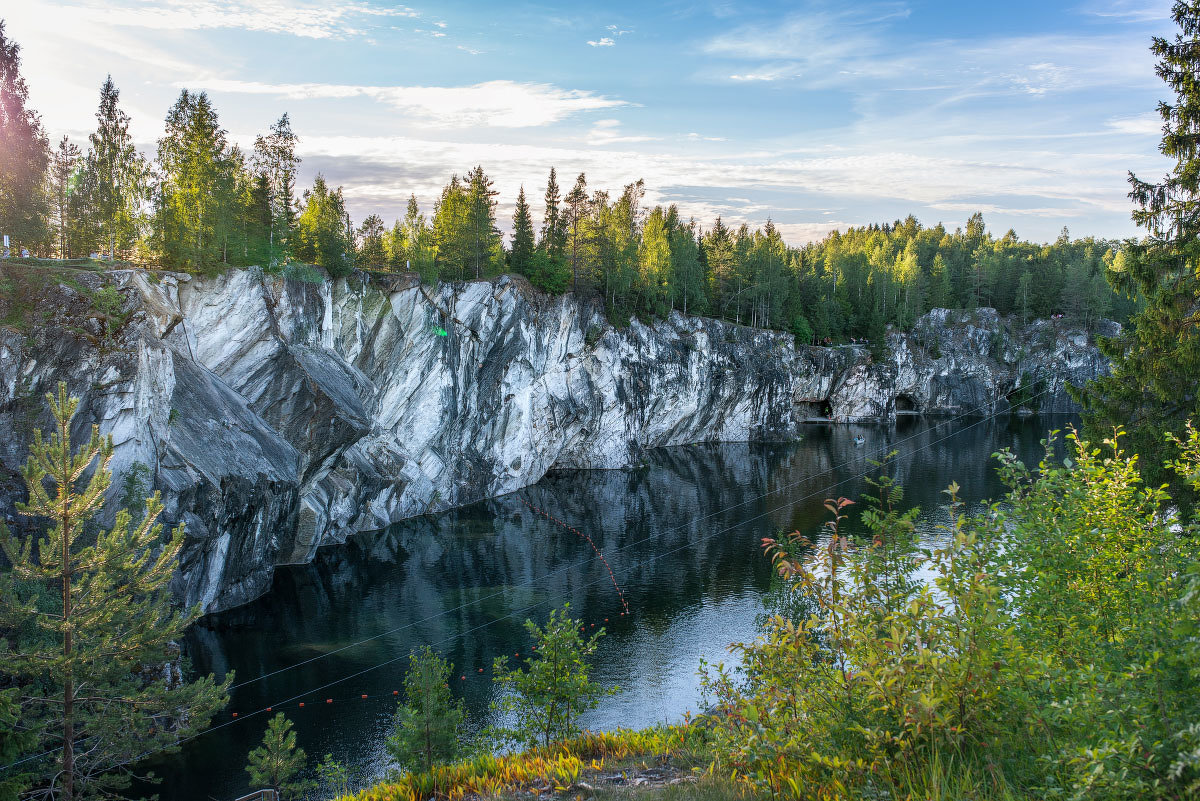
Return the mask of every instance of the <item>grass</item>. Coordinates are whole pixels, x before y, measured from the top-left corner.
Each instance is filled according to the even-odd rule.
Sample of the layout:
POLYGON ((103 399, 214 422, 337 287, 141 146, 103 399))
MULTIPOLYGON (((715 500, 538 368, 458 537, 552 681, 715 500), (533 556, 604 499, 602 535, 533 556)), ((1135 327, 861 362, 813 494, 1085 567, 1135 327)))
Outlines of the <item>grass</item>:
POLYGON ((424 801, 428 799, 500 799, 557 796, 566 798, 589 797, 616 799, 635 797, 679 801, 695 798, 740 798, 737 787, 699 774, 709 762, 704 730, 684 725, 585 734, 554 747, 498 756, 487 754, 450 765, 439 766, 426 773, 407 773, 348 797, 342 801, 424 801), (684 782, 631 786, 643 773, 688 779, 684 782), (618 773, 632 778, 616 787, 604 778, 618 773), (710 794, 720 788, 724 795, 710 794))
MULTIPOLYGON (((102 319, 109 334, 116 331, 125 321, 125 315, 119 313, 124 300, 113 286, 106 285, 93 290, 84 277, 104 273, 109 264, 83 259, 60 261, 28 258, 0 260, 0 324, 21 333, 28 333, 34 326, 47 324, 62 311, 49 308, 45 302, 47 294, 58 284, 68 287, 86 298, 89 306, 76 322, 93 313, 102 319)), ((64 329, 83 335, 83 329, 68 322, 59 320, 64 329)))

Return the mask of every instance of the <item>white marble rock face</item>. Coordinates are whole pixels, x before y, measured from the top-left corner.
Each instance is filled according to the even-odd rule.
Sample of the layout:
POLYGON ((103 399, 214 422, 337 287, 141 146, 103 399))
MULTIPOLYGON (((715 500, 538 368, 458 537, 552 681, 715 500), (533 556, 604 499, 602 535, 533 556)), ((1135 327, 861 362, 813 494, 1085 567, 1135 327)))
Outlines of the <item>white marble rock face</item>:
POLYGON ((422 287, 410 276, 341 279, 312 285, 239 269, 215 278, 129 271, 114 274, 129 320, 116 336, 105 336, 86 315, 87 302, 63 284, 43 301, 56 309, 43 327, 29 333, 0 329, 0 425, 16 434, 0 447, 0 510, 10 513, 20 491, 15 471, 24 461, 32 424, 46 425, 42 395, 63 379, 82 400, 77 429, 96 423, 114 438, 116 482, 136 461, 148 466, 153 486, 163 492, 168 522, 185 524, 188 537, 174 589, 182 600, 215 612, 248 602, 268 589, 275 565, 309 561, 318 547, 401 519, 510 492, 538 481, 551 468, 618 469, 637 464, 646 448, 701 442, 795 439, 808 419, 887 420, 898 412, 992 415, 1009 411, 1008 397, 1024 380, 1038 382, 1037 411, 1074 412, 1064 383, 1080 383, 1107 370, 1107 363, 1085 332, 1046 321, 1020 326, 986 308, 970 313, 932 310, 907 334, 889 334, 889 359, 874 361, 867 347, 795 347, 792 336, 673 313, 667 320, 615 329, 595 305, 567 297, 546 297, 514 277, 422 287), (66 332, 72 316, 80 317, 79 334, 66 332))

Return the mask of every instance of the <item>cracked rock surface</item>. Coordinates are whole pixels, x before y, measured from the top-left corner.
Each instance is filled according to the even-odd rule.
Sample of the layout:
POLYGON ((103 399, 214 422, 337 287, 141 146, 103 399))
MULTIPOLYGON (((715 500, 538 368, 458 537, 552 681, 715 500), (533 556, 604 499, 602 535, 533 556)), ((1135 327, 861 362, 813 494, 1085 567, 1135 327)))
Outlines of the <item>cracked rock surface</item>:
POLYGON ((401 519, 504 494, 536 482, 550 469, 615 469, 637 465, 648 448, 711 441, 787 440, 800 436, 806 420, 889 420, 899 413, 1002 415, 1022 392, 1034 395, 1031 411, 1070 412, 1076 409, 1065 390, 1108 369, 1088 334, 1048 320, 1021 326, 985 308, 971 313, 932 310, 907 334, 889 334, 889 358, 876 362, 865 347, 795 347, 792 336, 674 313, 666 320, 615 329, 596 305, 570 297, 546 297, 515 277, 422 286, 410 275, 352 277, 313 285, 238 269, 214 278, 131 270, 107 274, 124 298, 124 323, 114 331, 98 330, 74 289, 62 284, 37 301, 50 312, 33 330, 0 329, 0 426, 13 433, 0 445, 0 512, 12 520, 23 489, 16 471, 26 458, 31 430, 49 422, 43 395, 63 379, 82 401, 74 426, 79 437, 94 423, 115 440, 113 499, 134 463, 147 465, 149 487, 163 492, 166 522, 186 524, 187 538, 174 588, 180 600, 214 612, 246 603, 269 589, 275 565, 310 561, 318 547, 401 519))

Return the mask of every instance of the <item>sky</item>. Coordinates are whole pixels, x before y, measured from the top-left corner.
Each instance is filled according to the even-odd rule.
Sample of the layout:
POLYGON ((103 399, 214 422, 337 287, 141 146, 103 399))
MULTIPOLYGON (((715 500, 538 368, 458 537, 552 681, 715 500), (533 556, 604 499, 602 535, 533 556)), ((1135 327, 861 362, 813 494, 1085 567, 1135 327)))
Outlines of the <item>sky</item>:
POLYGON ((1155 178, 1169 167, 1157 150, 1161 124, 1154 109, 1167 95, 1149 50, 1152 37, 1174 35, 1166 0, 822 2, 758 3, 739 0, 669 0, 583 4, 467 2, 403 5, 354 0, 297 3, 279 0, 15 0, 0 10, 9 37, 22 46, 22 72, 53 143, 64 133, 86 146, 105 75, 112 74, 140 147, 152 154, 168 108, 183 88, 208 92, 231 139, 248 148, 285 111, 300 139, 301 188, 319 172, 343 188, 355 223, 374 211, 391 224, 414 193, 427 215, 448 179, 480 163, 496 183, 500 226, 507 230, 519 186, 524 186, 538 221, 549 167, 555 166, 564 194, 582 172, 590 187, 618 195, 624 185, 643 178, 648 206, 673 203, 706 228, 719 215, 730 224, 774 222, 791 244, 803 244, 838 228, 915 217, 954 229, 976 210, 998 236, 1011 227, 1024 239, 1052 241, 1066 225, 1072 236, 1125 237, 1138 234, 1130 219, 1127 172, 1155 178))

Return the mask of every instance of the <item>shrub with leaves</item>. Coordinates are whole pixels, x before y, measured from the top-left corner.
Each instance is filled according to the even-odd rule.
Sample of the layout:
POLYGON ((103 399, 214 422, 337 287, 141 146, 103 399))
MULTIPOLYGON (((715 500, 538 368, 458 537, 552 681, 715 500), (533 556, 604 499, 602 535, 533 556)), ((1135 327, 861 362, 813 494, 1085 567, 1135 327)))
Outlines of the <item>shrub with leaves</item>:
MULTIPOLYGON (((963 515, 953 484, 948 491, 951 522, 935 548, 921 549, 914 535, 915 510, 899 511, 903 496, 889 478, 877 479, 861 519, 865 537, 847 534, 850 500, 828 501, 832 518, 820 543, 764 541, 766 549, 793 592, 803 594, 814 611, 800 621, 777 614, 766 621, 760 639, 734 646, 743 659, 739 670, 705 667, 704 688, 713 702, 714 767, 763 790, 803 798, 1029 797, 1034 798, 1186 798, 1198 790, 1200 699, 1195 691, 1199 668, 1195 527, 1171 518, 1165 491, 1141 485, 1135 458, 1120 451, 1118 435, 1097 449, 1071 435, 1071 457, 1057 464, 1047 443, 1047 458, 1033 471, 1007 453, 1000 454, 1001 474, 1010 489, 1006 499, 974 516, 963 515), (916 581, 918 569, 931 580, 916 581)), ((1200 439, 1189 429, 1173 468, 1192 483, 1200 483, 1200 439)))
POLYGON ((495 735, 521 745, 546 747, 580 734, 578 719, 582 713, 596 707, 602 697, 614 693, 616 688, 606 689, 590 680, 587 660, 594 654, 599 640, 606 633, 602 627, 588 639, 583 636, 580 622, 570 617, 567 603, 561 610, 552 610, 544 628, 527 620, 524 625, 534 641, 535 650, 524 660, 524 667, 509 668, 507 655, 494 661, 495 682, 507 691, 494 706, 498 711, 515 715, 517 723, 514 727, 493 730, 495 735))

